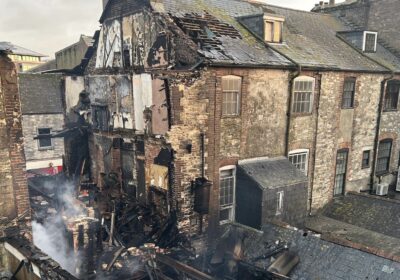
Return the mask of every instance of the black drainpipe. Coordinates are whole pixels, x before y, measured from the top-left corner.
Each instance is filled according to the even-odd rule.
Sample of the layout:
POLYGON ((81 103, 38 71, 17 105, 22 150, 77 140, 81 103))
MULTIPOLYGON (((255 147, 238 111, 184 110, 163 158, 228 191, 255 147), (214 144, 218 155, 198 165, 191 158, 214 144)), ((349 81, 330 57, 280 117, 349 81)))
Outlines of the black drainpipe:
POLYGON ((308 176, 311 178, 310 187, 309 208, 309 215, 311 215, 312 211, 313 191, 314 178, 316 167, 316 157, 317 139, 318 135, 319 115, 320 101, 321 97, 322 81, 322 74, 319 73, 318 76, 318 84, 319 82, 317 96, 318 100, 317 101, 316 112, 315 131, 314 135, 313 152, 313 172, 312 176, 308 176))
POLYGON ((394 78, 394 74, 393 71, 390 77, 384 79, 381 83, 381 87, 380 96, 377 115, 377 121, 375 137, 374 143, 373 156, 372 168, 370 178, 370 186, 369 190, 370 194, 373 194, 374 183, 374 179, 376 170, 376 165, 379 141, 380 131, 381 118, 382 116, 383 107, 385 92, 385 88, 386 82, 394 78))
POLYGON ((287 123, 285 137, 285 156, 288 157, 289 151, 289 145, 290 129, 291 121, 292 101, 292 95, 294 87, 294 80, 298 77, 300 76, 302 69, 301 65, 297 63, 298 69, 293 75, 290 79, 289 83, 288 88, 287 115, 287 123))

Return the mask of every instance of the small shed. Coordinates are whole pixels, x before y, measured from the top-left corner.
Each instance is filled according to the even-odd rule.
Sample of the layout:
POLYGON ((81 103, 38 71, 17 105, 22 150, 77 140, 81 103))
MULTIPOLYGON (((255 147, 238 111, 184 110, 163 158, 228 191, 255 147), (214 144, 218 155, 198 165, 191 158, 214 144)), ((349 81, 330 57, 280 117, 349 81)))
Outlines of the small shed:
POLYGON ((298 169, 285 157, 279 157, 275 158, 258 158, 239 161, 236 176, 237 181, 236 190, 236 221, 242 224, 259 229, 270 220, 278 220, 286 222, 292 225, 302 225, 307 214, 308 188, 308 179, 302 171, 298 169))

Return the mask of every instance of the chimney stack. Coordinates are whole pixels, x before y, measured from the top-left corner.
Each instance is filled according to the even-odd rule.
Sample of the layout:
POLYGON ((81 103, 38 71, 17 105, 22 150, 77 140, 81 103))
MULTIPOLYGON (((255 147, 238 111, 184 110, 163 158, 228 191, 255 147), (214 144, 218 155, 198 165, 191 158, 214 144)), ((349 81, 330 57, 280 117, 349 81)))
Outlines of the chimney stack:
POLYGON ((335 5, 335 0, 329 0, 329 5, 331 6, 335 5))

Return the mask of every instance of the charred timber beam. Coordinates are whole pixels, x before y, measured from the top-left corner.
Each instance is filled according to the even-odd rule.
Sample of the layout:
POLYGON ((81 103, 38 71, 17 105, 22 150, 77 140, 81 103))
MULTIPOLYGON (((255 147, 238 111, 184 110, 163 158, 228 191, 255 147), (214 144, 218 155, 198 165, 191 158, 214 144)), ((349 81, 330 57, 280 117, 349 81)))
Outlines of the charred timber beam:
POLYGON ((164 255, 158 254, 157 253, 156 260, 157 261, 163 264, 171 267, 191 277, 196 280, 215 280, 214 278, 192 267, 180 262, 175 260, 170 257, 164 255))

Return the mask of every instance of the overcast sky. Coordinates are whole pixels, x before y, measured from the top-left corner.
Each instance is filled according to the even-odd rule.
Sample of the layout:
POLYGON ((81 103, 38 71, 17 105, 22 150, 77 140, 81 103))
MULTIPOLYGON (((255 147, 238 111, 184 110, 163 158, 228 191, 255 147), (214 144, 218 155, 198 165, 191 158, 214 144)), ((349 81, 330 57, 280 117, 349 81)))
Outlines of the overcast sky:
MULTIPOLYGON (((0 0, 1 5, 0 14, 0 41, 9 41, 21 46, 53 57, 55 52, 67 46, 76 42, 81 34, 92 36, 94 32, 99 26, 98 20, 102 11, 102 0, 0 0)), ((310 10, 320 0, 264 0, 270 4, 305 10, 310 10)), ((341 2, 344 0, 340 0, 336 2, 341 2)))

